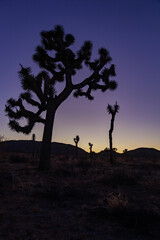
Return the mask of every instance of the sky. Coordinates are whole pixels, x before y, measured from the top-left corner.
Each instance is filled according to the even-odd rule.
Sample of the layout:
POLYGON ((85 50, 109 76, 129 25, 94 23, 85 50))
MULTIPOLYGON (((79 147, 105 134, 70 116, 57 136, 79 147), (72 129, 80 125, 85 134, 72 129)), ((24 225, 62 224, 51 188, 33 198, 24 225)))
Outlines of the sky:
MULTIPOLYGON (((32 59, 36 46, 41 43, 40 32, 44 30, 48 31, 54 28, 55 25, 59 24, 63 26, 66 33, 70 33, 74 35, 75 41, 73 48, 77 51, 82 45, 85 40, 91 40, 93 44, 93 59, 98 58, 98 49, 104 47, 109 51, 112 61, 116 68, 116 76, 114 79, 118 84, 118 88, 114 91, 108 91, 104 93, 98 91, 94 92, 94 101, 90 101, 83 97, 76 99, 71 95, 57 110, 53 131, 52 141, 74 144, 73 138, 78 134, 80 138, 79 146, 89 152, 89 142, 93 143, 93 151, 98 152, 109 146, 108 132, 110 127, 111 116, 107 113, 106 108, 108 104, 114 105, 116 101, 120 107, 119 113, 116 115, 113 136, 113 145, 120 153, 125 149, 131 150, 140 147, 152 147, 160 150, 160 0, 67 0, 0 0, 0 84, 1 88, 0 99, 0 135, 4 135, 7 140, 32 139, 32 134, 36 133, 36 140, 41 141, 44 127, 42 124, 37 124, 29 135, 14 132, 9 129, 8 124, 9 120, 4 111, 7 100, 12 97, 17 99, 22 91, 18 72, 21 64, 25 67, 31 66, 33 73, 38 73, 39 69, 37 65, 32 59)), ((83 80, 84 76, 89 73, 82 71, 77 78, 77 81, 83 80)))

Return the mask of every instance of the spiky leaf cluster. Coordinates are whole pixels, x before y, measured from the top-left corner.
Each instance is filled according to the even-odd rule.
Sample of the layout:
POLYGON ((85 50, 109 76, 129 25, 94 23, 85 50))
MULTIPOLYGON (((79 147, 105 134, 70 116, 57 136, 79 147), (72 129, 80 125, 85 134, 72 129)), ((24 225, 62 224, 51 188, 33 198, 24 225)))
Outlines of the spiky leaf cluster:
POLYGON ((118 113, 120 107, 119 106, 116 101, 116 104, 113 106, 112 106, 108 104, 107 109, 108 113, 112 115, 116 115, 114 114, 118 113))
POLYGON ((19 75, 21 82, 22 87, 25 91, 21 93, 18 100, 11 98, 7 101, 7 103, 5 107, 5 110, 10 120, 9 123, 9 127, 13 130, 17 131, 18 132, 22 132, 26 134, 30 133, 32 129, 36 122, 46 123, 45 122, 45 120, 41 117, 41 113, 47 109, 47 103, 49 98, 54 96, 54 91, 53 87, 50 83, 50 79, 48 74, 44 71, 40 72, 37 76, 34 76, 30 68, 24 68, 21 64, 21 70, 19 71, 19 75), (24 101, 25 102, 35 107, 37 107, 37 111, 35 113, 29 110, 28 111, 24 105, 24 101), (19 120, 23 120, 24 118, 27 120, 27 124, 25 126, 21 126, 19 122, 19 120), (33 93, 36 95, 38 100, 34 100, 32 94, 33 93))
POLYGON ((33 56, 34 61, 38 63, 40 67, 45 69, 52 74, 52 82, 53 86, 58 80, 58 82, 65 81, 69 83, 72 87, 74 91, 74 97, 84 96, 90 100, 93 100, 94 98, 91 93, 92 91, 100 89, 104 93, 107 89, 111 90, 115 90, 117 88, 117 84, 114 80, 110 80, 110 77, 115 76, 115 71, 113 63, 109 68, 104 68, 105 65, 111 62, 111 58, 108 51, 104 48, 99 48, 99 59, 91 61, 92 49, 92 43, 89 41, 85 41, 80 50, 74 53, 70 47, 75 42, 74 36, 70 34, 65 34, 62 26, 58 25, 53 30, 49 31, 41 31, 42 44, 36 48, 36 52, 33 56), (73 85, 72 81, 69 82, 66 77, 68 74, 71 76, 76 74, 77 70, 82 69, 84 63, 92 72, 91 77, 81 82, 81 85, 77 84, 73 85), (88 85, 87 91, 82 90, 88 85))
POLYGON ((79 135, 77 135, 74 139, 75 144, 79 144, 78 143, 80 139, 79 135))
MULTIPOLYGON (((41 113, 47 110, 48 102, 52 99, 52 106, 56 105, 55 109, 73 92, 75 97, 84 96, 90 100, 94 99, 92 92, 99 89, 103 92, 107 90, 113 90, 117 88, 117 83, 113 80, 109 80, 116 75, 114 65, 109 63, 112 61, 108 51, 104 48, 100 48, 98 52, 98 59, 94 60, 91 60, 92 50, 92 43, 89 41, 85 41, 81 48, 76 52, 75 54, 71 48, 75 40, 73 35, 69 34, 65 34, 63 27, 58 24, 52 31, 41 31, 41 45, 37 46, 35 54, 33 55, 33 59, 39 66, 43 70, 35 76, 34 76, 30 67, 25 68, 21 65, 21 69, 19 72, 19 76, 21 81, 21 85, 24 92, 20 95, 18 100, 9 99, 6 105, 6 112, 10 119, 9 126, 13 129, 20 132, 29 133, 36 122, 40 122, 45 123, 44 119, 41 118, 41 113), (73 84, 72 77, 78 70, 82 69, 84 65, 89 68, 91 72, 90 76, 83 80, 77 84, 73 84), (61 93, 57 96, 55 94, 55 86, 56 82, 62 82, 65 81, 65 87, 61 93), (26 109, 24 103, 30 104, 38 110, 34 113, 26 109), (22 127, 18 121, 24 118, 27 120, 27 125, 22 127), (105 68, 108 63, 109 67, 105 68), (33 97, 36 96, 37 100, 33 97)), ((75 141, 79 141, 77 137, 75 141)))
MULTIPOLYGON (((38 122, 44 123, 46 121, 39 115, 43 112, 40 109, 35 113, 26 109, 25 108, 22 102, 22 99, 24 98, 19 98, 17 101, 11 98, 11 99, 8 100, 6 106, 5 105, 5 110, 7 114, 10 119, 9 123, 9 127, 13 130, 17 131, 18 132, 22 132, 26 134, 30 133, 35 123, 38 122), (25 118, 27 120, 27 124, 25 126, 21 126, 18 121, 25 118)), ((28 96, 24 93, 28 98, 29 94, 28 95, 28 96)), ((32 101, 31 99, 30 101, 32 101)))
POLYGON ((89 142, 89 149, 92 150, 93 144, 89 142))

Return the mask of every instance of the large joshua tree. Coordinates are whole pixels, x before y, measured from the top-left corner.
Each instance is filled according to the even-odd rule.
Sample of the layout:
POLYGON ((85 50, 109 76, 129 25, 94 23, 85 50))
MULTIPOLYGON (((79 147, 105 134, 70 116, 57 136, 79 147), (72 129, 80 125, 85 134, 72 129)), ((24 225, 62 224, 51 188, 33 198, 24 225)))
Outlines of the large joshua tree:
POLYGON ((74 41, 74 36, 70 34, 65 34, 62 26, 58 25, 52 31, 41 31, 41 45, 37 47, 33 59, 39 66, 42 70, 36 75, 33 74, 31 68, 22 66, 19 72, 22 88, 24 92, 20 94, 18 100, 10 99, 7 102, 5 110, 10 120, 9 125, 11 129, 21 133, 29 134, 36 122, 43 123, 44 125, 44 129, 40 155, 40 163, 39 168, 48 170, 51 166, 50 158, 51 148, 52 132, 56 110, 67 98, 73 92, 74 97, 85 96, 88 100, 93 100, 92 91, 100 89, 104 93, 107 89, 112 90, 116 89, 117 84, 114 80, 110 80, 110 77, 115 76, 115 69, 113 64, 111 64, 111 58, 108 51, 104 48, 99 48, 99 56, 97 60, 91 60, 92 44, 90 41, 85 41, 80 50, 75 53, 70 48, 74 41), (91 72, 89 76, 77 83, 73 83, 73 77, 77 71, 83 68, 84 66, 88 67, 91 72), (56 93, 55 86, 57 82, 64 82, 65 85, 62 91, 58 94, 56 93), (37 109, 33 112, 28 109, 26 103, 31 105, 37 109), (27 119, 27 124, 23 126, 21 120, 23 118, 27 119), (104 66, 108 64, 108 68, 104 66), (43 111, 46 115, 42 115, 43 111))
POLYGON ((112 135, 114 128, 114 122, 116 113, 118 113, 119 109, 119 104, 118 106, 116 101, 116 104, 113 106, 112 106, 108 104, 107 109, 108 113, 111 114, 111 120, 110 125, 109 136, 110 152, 110 161, 112 165, 113 163, 113 148, 112 139, 112 135))

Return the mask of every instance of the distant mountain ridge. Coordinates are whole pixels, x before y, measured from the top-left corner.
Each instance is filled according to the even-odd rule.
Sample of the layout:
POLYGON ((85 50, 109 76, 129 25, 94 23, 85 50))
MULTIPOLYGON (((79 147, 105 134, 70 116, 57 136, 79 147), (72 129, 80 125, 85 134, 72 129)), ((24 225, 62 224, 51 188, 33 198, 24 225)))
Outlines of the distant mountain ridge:
MULTIPOLYGON (((114 152, 114 155, 118 157, 119 156, 125 156, 139 158, 159 158, 160 160, 160 151, 156 149, 152 148, 142 147, 143 148, 139 148, 132 150, 128 150, 127 152, 123 153, 114 152)), ((105 150, 104 150, 98 153, 97 154, 101 156, 106 156, 110 154, 109 151, 110 153, 109 149, 105 150)))
MULTIPOLYGON (((31 140, 12 140, 8 141, 3 142, 5 143, 0 143, 3 145, 1 149, 5 152, 13 152, 32 153, 33 147, 33 141, 31 140)), ((156 149, 152 148, 148 148, 142 147, 144 148, 138 148, 133 150, 129 150, 125 153, 114 153, 118 156, 119 155, 124 155, 132 157, 145 157, 160 158, 160 151, 156 149)), ((51 147, 51 153, 57 155, 74 155, 75 153, 75 146, 74 146, 70 144, 60 143, 56 142, 52 142, 51 147)), ((35 141, 34 143, 35 153, 38 154, 40 153, 40 149, 41 143, 40 141, 35 141)), ((82 149, 83 148, 78 148, 79 155, 82 156, 87 156, 89 153, 82 149)), ((98 154, 102 155, 109 154, 109 151, 105 152, 106 151, 102 151, 96 154, 100 155, 98 154)))
MULTIPOLYGON (((6 152, 17 152, 28 153, 32 153, 33 149, 33 141, 31 140, 11 140, 9 141, 5 141, 3 144, 3 151, 6 152)), ((71 145, 72 144, 67 144, 55 142, 52 142, 51 145, 51 153, 57 155, 65 154, 66 155, 74 155, 75 153, 75 146, 71 145)), ((40 152, 41 141, 35 141, 34 144, 35 153, 39 154, 40 152)), ((89 154, 81 148, 78 148, 78 152, 80 156, 89 154)))
POLYGON ((152 148, 139 148, 132 150, 128 151, 125 153, 122 154, 127 154, 128 156, 135 157, 149 157, 156 158, 160 158, 160 151, 156 149, 152 148))

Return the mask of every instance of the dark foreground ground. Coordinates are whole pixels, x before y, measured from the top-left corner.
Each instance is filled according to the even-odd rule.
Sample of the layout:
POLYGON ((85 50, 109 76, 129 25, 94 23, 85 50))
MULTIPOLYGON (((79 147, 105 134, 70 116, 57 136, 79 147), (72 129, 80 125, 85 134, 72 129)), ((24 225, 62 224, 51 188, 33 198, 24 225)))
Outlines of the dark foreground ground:
POLYGON ((47 240, 51 239, 56 240, 129 240, 160 239, 160 159, 128 159, 120 156, 115 166, 110 165, 107 157, 75 160, 71 157, 67 159, 63 156, 53 159, 53 170, 47 174, 38 172, 38 159, 33 160, 31 155, 9 153, 0 153, 0 240, 47 240))

